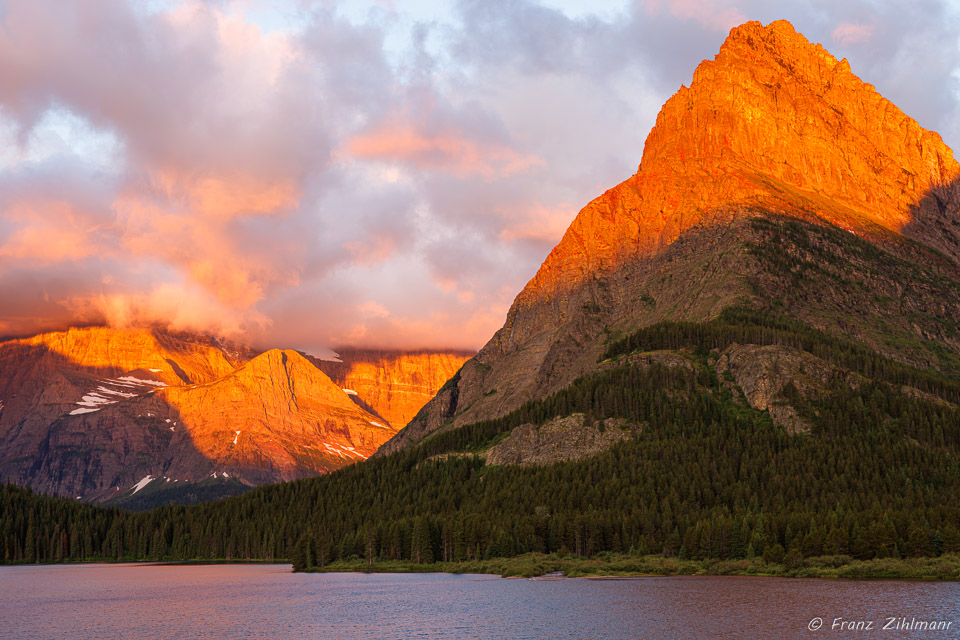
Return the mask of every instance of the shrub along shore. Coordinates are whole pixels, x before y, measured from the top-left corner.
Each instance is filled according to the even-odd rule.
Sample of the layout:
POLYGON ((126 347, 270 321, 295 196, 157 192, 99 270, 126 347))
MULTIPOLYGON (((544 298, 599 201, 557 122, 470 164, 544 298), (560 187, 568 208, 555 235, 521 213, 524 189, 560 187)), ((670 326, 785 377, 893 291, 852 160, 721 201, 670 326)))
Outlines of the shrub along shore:
POLYGON ((793 577, 806 578, 960 580, 960 555, 951 554, 933 558, 887 558, 867 560, 857 560, 845 555, 820 556, 803 559, 796 562, 769 562, 761 558, 729 560, 685 560, 657 555, 638 556, 626 554, 602 553, 590 558, 552 554, 528 553, 517 557, 457 562, 416 563, 398 560, 369 563, 362 559, 333 562, 324 566, 304 567, 295 565, 294 571, 319 572, 358 572, 375 573, 430 572, 492 574, 504 577, 539 577, 551 574, 561 574, 565 577, 634 577, 692 575, 793 577))

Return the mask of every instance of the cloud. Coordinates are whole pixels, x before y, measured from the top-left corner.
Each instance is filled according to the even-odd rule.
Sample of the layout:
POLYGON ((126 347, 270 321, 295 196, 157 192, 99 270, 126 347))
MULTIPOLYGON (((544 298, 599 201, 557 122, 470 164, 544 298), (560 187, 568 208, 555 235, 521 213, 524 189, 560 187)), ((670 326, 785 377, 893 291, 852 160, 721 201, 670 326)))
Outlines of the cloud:
POLYGON ((551 247, 557 244, 577 212, 577 206, 568 203, 564 203, 554 209, 548 209, 540 205, 530 205, 521 212, 503 211, 505 220, 500 230, 500 237, 506 241, 513 242, 520 240, 543 243, 551 247))
MULTIPOLYGON (((358 131, 346 139, 335 154, 343 161, 355 160, 398 164, 417 174, 427 171, 447 173, 462 179, 480 177, 489 180, 525 172, 544 163, 541 159, 518 148, 518 141, 511 136, 501 119, 471 99, 454 104, 435 87, 415 84, 401 88, 396 98, 397 106, 372 119, 358 131)), ((430 67, 430 63, 419 60, 420 64, 430 67)), ((420 50, 418 58, 424 55, 420 50)))
POLYGON ((875 26, 856 23, 842 22, 830 33, 833 40, 845 46, 858 44, 869 41, 872 38, 875 26))
POLYGON ((87 0, 81 4, 42 0, 5 0, 0 15, 0 334, 23 334, 77 322, 151 324, 232 334, 262 346, 325 347, 352 341, 379 346, 479 347, 502 324, 508 306, 583 205, 636 171, 647 134, 663 101, 689 80, 697 63, 714 55, 730 27, 746 19, 790 19, 802 33, 850 61, 854 71, 907 112, 954 143, 960 142, 958 14, 947 1, 890 2, 797 0, 773 4, 759 0, 627 0, 598 12, 571 9, 568 2, 458 0, 436 11, 425 3, 300 1, 283 6, 239 0, 173 0, 146 5, 128 0, 87 0))
POLYGON ((455 132, 431 133, 420 131, 409 123, 395 122, 370 131, 361 133, 347 141, 346 146, 348 153, 355 158, 365 160, 377 160, 410 164, 419 169, 447 171, 458 177, 463 177, 474 174, 489 178, 522 172, 543 162, 537 158, 521 154, 505 146, 466 138, 455 132))
POLYGON ((124 294, 117 293, 67 297, 62 303, 72 316, 82 323, 103 324, 121 328, 150 326, 162 319, 162 325, 172 330, 210 332, 229 337, 241 337, 251 332, 269 330, 270 320, 257 312, 248 312, 241 318, 229 308, 225 307, 201 288, 163 283, 149 291, 124 294))
POLYGON ((648 9, 653 14, 664 9, 674 16, 686 20, 693 20, 709 30, 725 32, 747 20, 745 14, 732 2, 728 2, 712 0, 652 0, 646 4, 648 9))
MULTIPOLYGON (((59 224, 44 221, 24 227, 14 232, 0 248, 0 259, 40 262, 76 261, 93 255, 95 250, 86 243, 87 233, 82 230, 66 228, 59 224)), ((54 207, 53 215, 66 207, 54 207)), ((63 217, 70 219, 70 213, 64 210, 63 217)))
POLYGON ((54 158, 35 163, 25 163, 0 175, 0 269, 15 265, 45 265, 63 262, 72 263, 91 257, 115 255, 120 232, 108 210, 114 184, 110 178, 88 168, 54 158))

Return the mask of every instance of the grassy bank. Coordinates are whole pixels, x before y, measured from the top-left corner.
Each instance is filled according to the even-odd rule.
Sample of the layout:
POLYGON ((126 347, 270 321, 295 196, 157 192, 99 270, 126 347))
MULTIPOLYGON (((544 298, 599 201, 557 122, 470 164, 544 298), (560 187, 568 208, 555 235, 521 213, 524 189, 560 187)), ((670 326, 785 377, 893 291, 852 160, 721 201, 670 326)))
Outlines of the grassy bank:
POLYGON ((368 564, 365 560, 343 561, 308 569, 312 572, 368 572, 383 573, 406 572, 436 572, 492 574, 508 577, 535 577, 559 571, 566 577, 606 577, 693 575, 733 575, 856 579, 919 579, 960 580, 960 556, 951 554, 933 558, 855 560, 848 556, 824 556, 808 558, 793 566, 763 562, 762 558, 734 560, 682 560, 651 555, 639 557, 630 555, 606 553, 590 558, 531 553, 516 557, 464 562, 442 562, 418 564, 406 561, 387 561, 368 564))

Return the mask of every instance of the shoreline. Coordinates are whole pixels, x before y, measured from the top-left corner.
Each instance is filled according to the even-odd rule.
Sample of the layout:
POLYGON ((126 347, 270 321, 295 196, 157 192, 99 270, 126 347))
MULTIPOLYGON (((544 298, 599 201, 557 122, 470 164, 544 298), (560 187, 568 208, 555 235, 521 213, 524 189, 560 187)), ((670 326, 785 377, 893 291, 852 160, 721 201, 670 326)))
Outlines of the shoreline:
MULTIPOLYGON (((361 559, 333 562, 325 565, 291 569, 293 573, 438 573, 492 575, 504 578, 521 578, 545 581, 581 578, 596 580, 611 580, 648 577, 721 576, 857 580, 960 581, 960 555, 954 554, 925 558, 856 560, 848 556, 823 556, 808 558, 796 567, 764 562, 761 558, 730 560, 683 560, 653 555, 641 556, 607 553, 591 558, 582 558, 552 554, 528 553, 517 557, 451 562, 415 563, 403 560, 381 561, 370 564, 361 559)), ((0 566, 114 565, 161 566, 246 565, 293 565, 289 559, 219 559, 162 560, 98 559, 45 563, 0 563, 0 566)))
POLYGON ((848 556, 822 556, 804 559, 797 567, 765 562, 760 558, 731 560, 683 560, 661 556, 633 556, 625 554, 603 554, 593 559, 532 553, 510 558, 497 558, 479 561, 445 562, 417 564, 407 561, 382 561, 369 564, 364 560, 338 561, 322 566, 295 568, 294 572, 315 573, 350 572, 357 573, 422 573, 426 572, 499 575, 504 578, 565 579, 571 578, 610 579, 675 576, 720 576, 884 580, 960 581, 960 555, 953 554, 930 558, 856 560, 848 556))
POLYGON ((0 568, 29 566, 40 567, 67 566, 103 565, 165 566, 218 565, 293 565, 289 559, 202 559, 178 560, 98 559, 68 560, 53 562, 0 562, 0 568))

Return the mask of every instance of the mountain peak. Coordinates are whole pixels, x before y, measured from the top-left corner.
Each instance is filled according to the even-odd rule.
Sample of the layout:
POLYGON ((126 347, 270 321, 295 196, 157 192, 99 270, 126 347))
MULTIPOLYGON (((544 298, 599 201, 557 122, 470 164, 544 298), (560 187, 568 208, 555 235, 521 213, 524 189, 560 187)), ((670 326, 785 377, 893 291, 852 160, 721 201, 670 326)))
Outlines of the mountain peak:
POLYGON ((960 312, 960 188, 960 167, 939 136, 922 128, 841 62, 781 21, 764 26, 754 21, 733 29, 716 56, 698 66, 689 87, 682 87, 664 104, 648 137, 638 173, 585 206, 510 309, 504 325, 481 350, 382 451, 394 451, 435 431, 504 416, 532 400, 542 400, 569 387, 580 376, 598 371, 598 379, 621 365, 695 369, 682 338, 666 340, 670 348, 639 339, 637 352, 615 362, 608 358, 609 345, 641 328, 667 321, 704 322, 731 308, 769 310, 921 368, 957 368, 956 318, 960 312), (643 347, 681 349, 677 352, 645 351, 643 347))
POLYGON ((718 222, 757 208, 806 217, 817 217, 857 233, 868 234, 884 229, 904 234, 922 202, 934 190, 958 179, 960 167, 938 134, 924 129, 852 72, 849 65, 795 31, 791 23, 780 20, 765 26, 752 21, 733 29, 716 56, 699 64, 689 87, 683 87, 664 104, 647 139, 638 173, 585 206, 516 302, 523 306, 576 286, 630 258, 657 253, 690 227, 718 222))
MULTIPOLYGON (((816 87, 817 96, 822 97, 837 81, 849 85, 862 85, 871 92, 875 91, 871 85, 864 83, 852 73, 849 62, 845 59, 839 61, 819 44, 813 43, 796 31, 791 23, 785 20, 778 20, 765 26, 755 21, 748 22, 732 29, 713 60, 704 60, 694 72, 691 86, 705 84, 711 87, 717 84, 743 83, 743 89, 758 83, 772 90, 777 83, 798 82, 807 87, 816 87)), ((737 101, 731 100, 732 107, 737 101)))
POLYGON ((271 349, 257 356, 231 374, 238 384, 262 395, 281 398, 286 401, 301 395, 322 398, 323 402, 340 410, 357 413, 358 408, 341 389, 322 371, 297 351, 286 349, 271 349))
POLYGON ((820 45, 810 43, 802 34, 798 33, 791 22, 781 19, 772 22, 765 26, 760 21, 749 21, 738 26, 731 28, 728 37, 721 46, 720 53, 724 53, 729 48, 736 47, 759 48, 765 44, 776 43, 801 48, 814 48, 821 51, 825 51, 820 45))
POLYGON ((852 72, 846 60, 839 61, 818 44, 811 43, 784 20, 765 27, 754 21, 733 29, 714 59, 700 63, 689 88, 681 90, 665 103, 647 140, 642 161, 642 195, 667 216, 680 217, 734 205, 773 205, 777 208, 802 208, 850 228, 874 224, 898 232, 910 221, 911 211, 932 188, 958 178, 960 168, 938 134, 924 129, 852 72))

